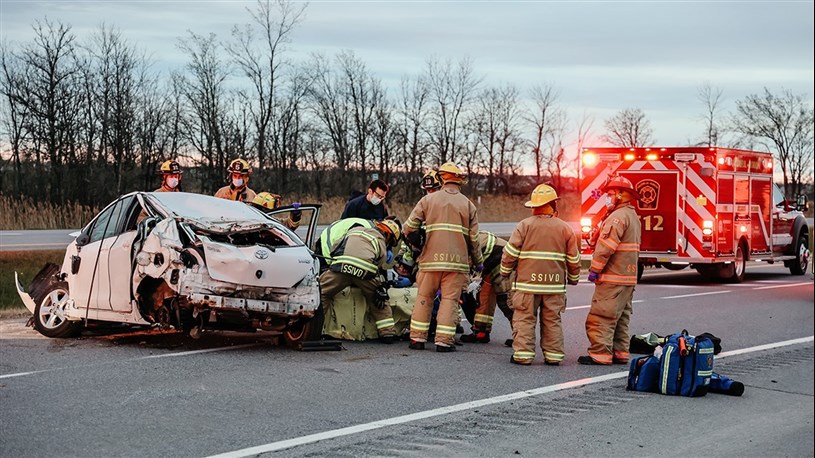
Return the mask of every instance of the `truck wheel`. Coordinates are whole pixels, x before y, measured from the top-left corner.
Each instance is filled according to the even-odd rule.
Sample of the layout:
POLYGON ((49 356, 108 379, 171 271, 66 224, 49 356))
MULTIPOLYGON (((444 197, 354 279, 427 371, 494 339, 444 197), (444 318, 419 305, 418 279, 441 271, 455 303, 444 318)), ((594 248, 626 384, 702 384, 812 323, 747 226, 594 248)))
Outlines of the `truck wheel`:
POLYGON ((789 268, 792 275, 803 275, 806 271, 809 259, 809 250, 807 244, 807 237, 802 233, 798 238, 795 250, 796 259, 790 261, 789 268))
POLYGON ((307 341, 319 340, 321 338, 324 321, 324 316, 321 304, 312 318, 304 318, 287 327, 283 334, 284 339, 287 346, 293 348, 300 348, 302 342, 307 341))
POLYGON ((729 265, 722 269, 722 276, 725 281, 732 283, 742 283, 745 277, 746 265, 746 257, 743 243, 739 243, 735 255, 735 260, 729 265))
POLYGON ((689 264, 678 264, 667 262, 665 263, 661 263, 661 266, 666 269, 673 271, 677 271, 685 269, 688 265, 689 264))
POLYGON ((77 321, 69 321, 65 315, 65 308, 67 307, 69 298, 67 282, 59 282, 55 281, 34 298, 36 305, 34 313, 34 328, 44 336, 52 338, 65 338, 72 337, 78 334, 81 329, 81 323, 77 321))

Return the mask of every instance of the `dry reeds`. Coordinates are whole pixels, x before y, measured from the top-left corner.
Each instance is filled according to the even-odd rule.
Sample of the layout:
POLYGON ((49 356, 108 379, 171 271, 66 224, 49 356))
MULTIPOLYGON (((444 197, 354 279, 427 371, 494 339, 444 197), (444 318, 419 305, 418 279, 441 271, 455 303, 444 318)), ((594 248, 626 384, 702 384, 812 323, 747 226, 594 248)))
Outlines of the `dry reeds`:
POLYGON ((57 205, 47 202, 37 202, 30 198, 11 197, 0 195, 0 230, 42 229, 65 229, 80 228, 92 218, 100 209, 75 203, 70 203, 63 205, 57 205))

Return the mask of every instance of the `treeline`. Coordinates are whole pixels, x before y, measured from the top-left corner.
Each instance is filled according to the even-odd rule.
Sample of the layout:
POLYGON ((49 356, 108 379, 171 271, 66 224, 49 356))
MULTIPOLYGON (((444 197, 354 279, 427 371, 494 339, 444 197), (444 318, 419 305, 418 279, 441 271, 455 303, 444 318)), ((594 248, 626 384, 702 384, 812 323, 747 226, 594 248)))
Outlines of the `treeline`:
MULTIPOLYGON (((34 22, 32 42, 2 44, 0 84, 2 119, 0 193, 55 203, 76 202, 99 207, 124 192, 158 187, 157 168, 164 159, 177 158, 185 168, 184 189, 209 194, 225 183, 227 163, 240 156, 256 167, 249 186, 286 195, 341 196, 365 187, 373 174, 395 184, 393 197, 406 200, 418 197, 417 180, 426 169, 452 159, 471 174, 468 192, 510 193, 524 164, 534 164, 534 182, 548 181, 561 188, 563 171, 575 171, 577 153, 592 136, 593 119, 587 114, 575 122, 559 104, 555 86, 536 86, 523 91, 509 84, 487 85, 467 57, 456 61, 430 57, 417 75, 404 77, 398 89, 388 92, 381 81, 352 50, 330 56, 315 54, 299 63, 288 59, 290 36, 302 18, 307 4, 260 0, 249 13, 249 24, 235 25, 229 38, 190 32, 176 43, 186 56, 186 66, 164 72, 113 27, 103 26, 86 38, 76 36, 69 25, 45 20, 34 22)), ((776 153, 784 170, 785 183, 794 186, 812 178, 812 109, 801 96, 764 94, 738 102, 737 110, 724 120, 720 92, 709 88, 699 92, 706 109, 704 133, 688 144, 717 144, 721 146, 765 146, 776 153), (784 109, 784 124, 774 123, 778 106, 784 109), (733 133, 733 140, 723 141, 724 133, 733 133)), ((655 141, 643 111, 627 107, 605 122, 604 142, 626 146, 645 146, 655 141)))

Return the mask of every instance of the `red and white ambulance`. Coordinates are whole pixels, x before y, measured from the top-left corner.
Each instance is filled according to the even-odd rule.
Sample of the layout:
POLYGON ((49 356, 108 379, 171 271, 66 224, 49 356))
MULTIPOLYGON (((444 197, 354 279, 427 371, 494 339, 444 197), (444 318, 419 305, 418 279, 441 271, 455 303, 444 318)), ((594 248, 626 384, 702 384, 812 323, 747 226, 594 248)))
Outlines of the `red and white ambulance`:
POLYGON ((642 224, 642 238, 639 269, 640 277, 645 266, 660 266, 675 270, 691 266, 704 275, 739 282, 743 280, 747 260, 759 260, 771 263, 783 261, 793 275, 802 275, 806 270, 809 259, 809 227, 801 211, 807 203, 802 195, 795 201, 786 200, 780 190, 773 182, 773 156, 769 153, 710 147, 661 147, 639 148, 606 147, 582 149, 580 160, 580 185, 582 200, 581 230, 583 234, 582 255, 590 259, 597 227, 606 213, 599 189, 611 175, 618 174, 630 180, 640 194, 636 209, 642 224))

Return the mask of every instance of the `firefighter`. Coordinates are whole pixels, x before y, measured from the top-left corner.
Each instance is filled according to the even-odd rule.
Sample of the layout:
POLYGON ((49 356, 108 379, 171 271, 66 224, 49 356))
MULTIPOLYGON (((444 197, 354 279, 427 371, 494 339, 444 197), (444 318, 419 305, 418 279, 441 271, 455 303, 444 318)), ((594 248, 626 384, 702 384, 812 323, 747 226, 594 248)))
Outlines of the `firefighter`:
POLYGON ((462 292, 468 282, 468 274, 472 267, 479 272, 483 269, 481 252, 478 239, 477 211, 475 205, 461 193, 460 187, 465 181, 465 173, 454 162, 447 162, 438 168, 438 175, 443 184, 440 190, 422 197, 412 211, 404 226, 406 236, 419 231, 424 222, 426 233, 426 240, 417 261, 419 266, 417 277, 418 288, 416 301, 411 318, 410 349, 423 349, 427 341, 433 307, 433 299, 437 291, 441 289, 441 298, 437 318, 435 337, 436 352, 455 352, 456 319, 458 314, 458 302, 462 292))
MULTIPOLYGON (((280 207, 281 197, 280 195, 267 192, 259 192, 250 203, 262 209, 273 210, 280 207)), ((302 210, 300 210, 300 202, 296 202, 292 204, 293 209, 286 220, 281 222, 288 228, 292 230, 299 228, 302 215, 302 210)))
POLYGON ((422 176, 421 183, 421 188, 428 194, 438 191, 443 186, 438 176, 438 172, 431 169, 422 176))
POLYGON ((518 224, 504 249, 500 269, 501 275, 507 277, 515 270, 516 278, 512 285, 513 323, 513 347, 512 364, 531 365, 535 357, 536 325, 539 320, 541 324, 541 347, 546 365, 558 365, 564 358, 564 342, 561 316, 566 307, 566 284, 577 285, 580 272, 580 259, 577 235, 568 224, 557 217, 557 194, 554 188, 544 183, 534 188, 530 200, 523 205, 532 209, 532 215, 518 224))
POLYGON ((391 308, 388 302, 387 286, 383 283, 380 271, 384 271, 387 265, 387 251, 400 243, 401 231, 398 223, 392 220, 376 221, 373 228, 358 227, 351 229, 339 243, 332 250, 333 261, 326 271, 320 275, 321 300, 326 314, 333 305, 333 297, 348 286, 356 286, 362 291, 374 319, 380 341, 389 344, 394 343, 397 337, 391 308))
POLYGON ((348 201, 340 218, 342 219, 355 217, 376 220, 383 220, 388 216, 389 211, 384 201, 390 188, 383 180, 377 179, 371 181, 366 194, 362 194, 348 201))
POLYGON ((484 267, 481 278, 477 304, 473 314, 468 315, 468 319, 472 324, 472 334, 461 336, 461 341, 467 343, 489 343, 490 335, 496 306, 500 309, 509 322, 512 323, 513 313, 508 295, 510 283, 508 278, 500 275, 500 268, 503 250, 507 241, 487 231, 479 231, 479 241, 484 261, 484 267))
POLYGON ((374 227, 375 221, 361 218, 344 218, 336 221, 329 225, 321 234, 316 241, 314 247, 314 251, 319 254, 321 270, 326 269, 331 263, 331 252, 333 247, 343 239, 350 230, 356 227, 370 228, 374 227))
POLYGON ((249 176, 252 172, 251 166, 243 159, 238 158, 231 161, 227 169, 229 173, 228 180, 228 185, 221 188, 215 193, 215 197, 225 198, 224 199, 241 201, 249 203, 253 201, 257 194, 248 187, 249 176))
POLYGON ((153 192, 176 192, 180 191, 180 185, 182 173, 183 173, 177 161, 175 160, 168 160, 161 163, 158 173, 162 178, 161 186, 153 192))
POLYGON ((592 258, 588 279, 595 284, 590 310, 585 323, 587 336, 590 343, 587 355, 578 357, 579 364, 593 365, 627 364, 629 359, 629 323, 632 310, 632 299, 637 280, 638 260, 641 238, 641 225, 633 204, 639 197, 631 182, 622 176, 611 176, 601 190, 606 193, 607 216, 599 227, 599 237, 592 258))

